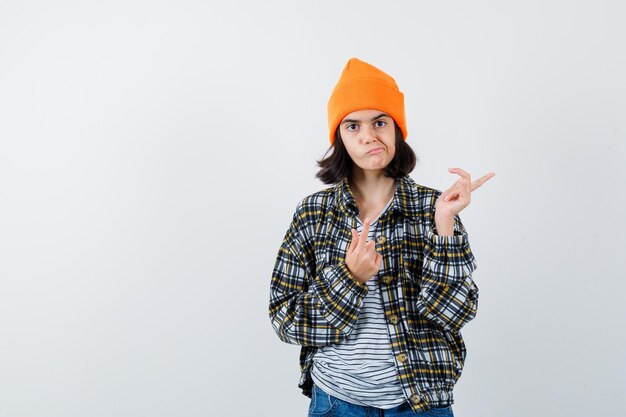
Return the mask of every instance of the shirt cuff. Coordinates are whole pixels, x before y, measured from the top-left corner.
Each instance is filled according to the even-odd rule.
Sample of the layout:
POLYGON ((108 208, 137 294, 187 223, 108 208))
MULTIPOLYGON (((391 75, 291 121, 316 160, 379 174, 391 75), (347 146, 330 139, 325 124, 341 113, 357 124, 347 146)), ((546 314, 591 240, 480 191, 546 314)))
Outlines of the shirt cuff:
POLYGON ((468 237, 466 232, 460 230, 457 223, 455 223, 454 228, 454 234, 449 236, 445 236, 439 235, 437 233, 436 225, 434 225, 428 229, 427 236, 429 240, 435 247, 440 248, 446 246, 465 246, 468 242, 468 237))
POLYGON ((341 287, 347 288, 350 291, 356 293, 356 295, 362 297, 366 295, 368 291, 367 285, 356 280, 356 279, 350 272, 345 262, 339 262, 338 264, 331 266, 325 269, 330 269, 331 274, 335 280, 337 280, 342 283, 341 287))

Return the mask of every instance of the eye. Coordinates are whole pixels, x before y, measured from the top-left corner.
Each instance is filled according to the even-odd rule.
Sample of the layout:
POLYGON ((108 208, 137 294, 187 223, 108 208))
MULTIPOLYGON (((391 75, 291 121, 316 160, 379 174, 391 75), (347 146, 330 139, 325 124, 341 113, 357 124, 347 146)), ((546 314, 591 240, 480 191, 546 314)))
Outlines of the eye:
POLYGON ((382 120, 377 120, 375 123, 376 127, 383 127, 388 123, 382 120))
POLYGON ((346 126, 346 130, 351 131, 352 131, 356 130, 357 126, 356 124, 350 124, 346 126))

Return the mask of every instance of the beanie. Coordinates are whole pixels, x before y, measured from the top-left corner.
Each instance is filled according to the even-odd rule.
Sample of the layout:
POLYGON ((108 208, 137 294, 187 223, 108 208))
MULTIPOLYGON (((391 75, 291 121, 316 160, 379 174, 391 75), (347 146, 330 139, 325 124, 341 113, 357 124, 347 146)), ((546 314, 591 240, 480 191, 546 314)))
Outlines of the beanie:
POLYGON ((328 112, 329 135, 331 144, 334 142, 335 132, 342 119, 348 114, 354 111, 366 109, 374 109, 386 112, 392 117, 402 132, 405 140, 407 139, 407 132, 404 105, 404 95, 399 89, 394 79, 389 75, 377 68, 356 58, 351 58, 347 63, 329 99, 327 108, 328 112))

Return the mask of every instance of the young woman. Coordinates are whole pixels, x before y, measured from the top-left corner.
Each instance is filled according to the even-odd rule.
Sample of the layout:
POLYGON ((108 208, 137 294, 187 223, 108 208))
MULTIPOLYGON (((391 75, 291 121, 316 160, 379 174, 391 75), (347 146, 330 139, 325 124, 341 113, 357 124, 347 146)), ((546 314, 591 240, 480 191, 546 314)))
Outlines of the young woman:
POLYGON ((470 274, 477 268, 459 212, 469 205, 472 192, 495 174, 490 173, 475 181, 461 168, 448 169, 460 178, 444 192, 418 184, 408 175, 416 165, 416 156, 408 144, 403 95, 392 77, 368 63, 352 57, 345 67, 328 103, 329 136, 334 153, 317 163, 322 168, 316 176, 331 186, 300 200, 278 253, 271 279, 269 313, 273 327, 282 341, 302 345, 300 359, 302 375, 299 386, 310 399, 309 416, 408 416, 417 413, 424 416, 452 416, 453 388, 462 373, 466 352, 460 329, 477 314, 478 289, 470 274))

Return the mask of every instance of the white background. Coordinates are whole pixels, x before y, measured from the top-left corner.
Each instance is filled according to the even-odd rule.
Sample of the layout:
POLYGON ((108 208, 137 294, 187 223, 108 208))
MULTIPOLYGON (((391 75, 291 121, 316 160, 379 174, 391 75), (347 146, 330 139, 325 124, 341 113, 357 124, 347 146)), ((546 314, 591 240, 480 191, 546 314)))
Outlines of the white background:
POLYGON ((278 341, 267 316, 270 277, 277 251, 299 199, 326 186, 313 177, 328 146, 325 104, 346 62, 353 55, 392 74, 405 94, 410 144, 421 160, 411 176, 420 184, 443 190, 456 180, 446 169, 457 165, 477 178, 491 170, 498 174, 473 195, 471 205, 461 213, 479 267, 473 275, 480 289, 479 315, 463 331, 468 350, 465 370, 455 390, 457 417, 625 415, 622 396, 626 384, 625 293, 624 159, 626 130, 626 6, 621 1, 269 1, 229 2, 185 1, 0 1, 0 417, 167 416, 305 416, 309 403, 297 387, 299 347, 278 341))

